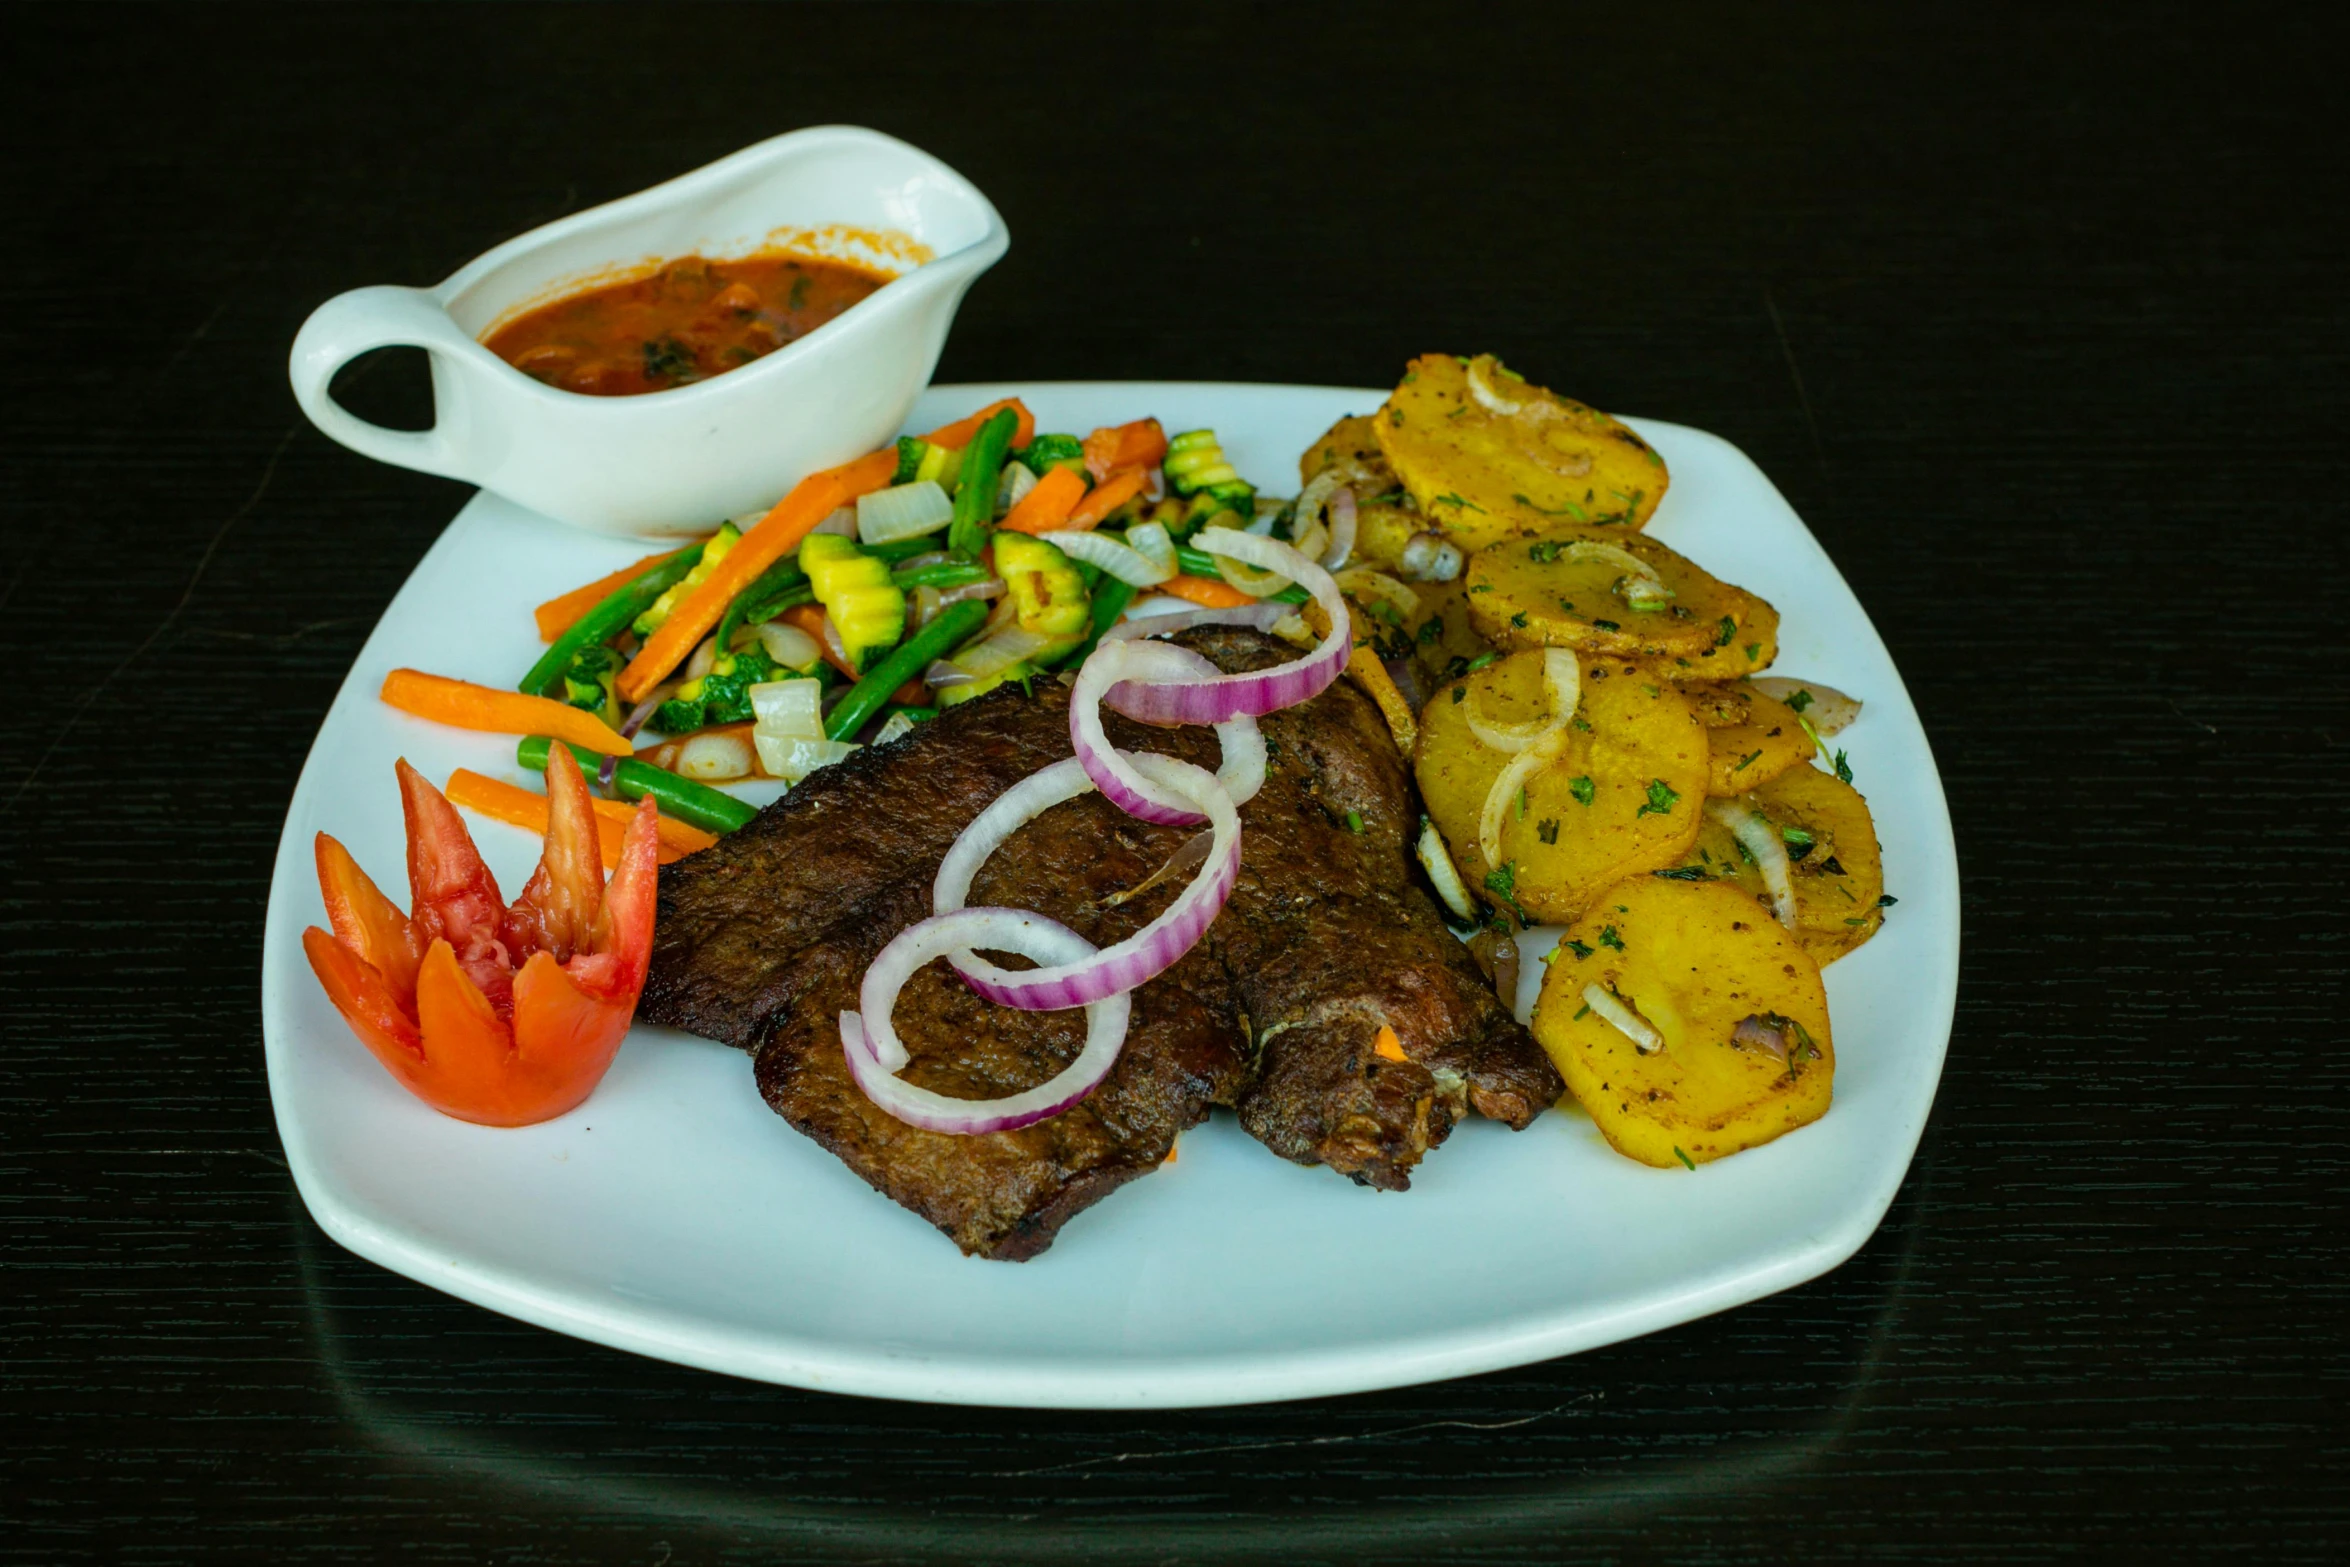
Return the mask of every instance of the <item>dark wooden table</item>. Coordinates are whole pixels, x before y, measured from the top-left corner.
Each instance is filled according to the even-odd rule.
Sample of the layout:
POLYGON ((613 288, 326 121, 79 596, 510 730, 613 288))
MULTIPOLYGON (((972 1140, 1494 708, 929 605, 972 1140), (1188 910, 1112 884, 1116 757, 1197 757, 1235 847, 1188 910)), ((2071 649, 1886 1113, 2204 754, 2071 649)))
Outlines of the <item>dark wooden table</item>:
MULTIPOLYGON (((0 1558, 12 1561, 764 1562, 2335 1560, 2350 1555, 2349 1034, 2344 627, 2350 620, 2341 14, 2176 6, 1428 8, 1330 13, 1198 4, 1160 9, 17 11, 7 164, 0 643, 22 705, 5 741, 0 1182, 0 1558), (339 450, 294 411, 283 360, 302 316, 347 285, 432 281, 498 239, 804 122, 877 124, 944 156, 995 196, 1015 246, 970 298, 943 379, 1149 377, 1383 384, 1413 352, 1490 348, 1573 395, 1722 432, 1777 479, 1875 614, 1935 739, 1961 840, 1968 950, 1948 1073, 1912 1175, 1879 1235, 1832 1276, 1721 1318, 1527 1370, 1392 1394, 1210 1413, 1052 1414, 898 1406, 740 1383, 592 1347, 488 1315, 343 1254, 308 1219, 282 1164, 264 1082, 256 1001, 263 895, 285 803, 320 716, 364 634, 464 492, 339 450)), ((422 414, 414 366, 392 360, 346 379, 368 411, 422 414)), ((1380 1258, 1330 1308, 1377 1311, 1380 1258)))

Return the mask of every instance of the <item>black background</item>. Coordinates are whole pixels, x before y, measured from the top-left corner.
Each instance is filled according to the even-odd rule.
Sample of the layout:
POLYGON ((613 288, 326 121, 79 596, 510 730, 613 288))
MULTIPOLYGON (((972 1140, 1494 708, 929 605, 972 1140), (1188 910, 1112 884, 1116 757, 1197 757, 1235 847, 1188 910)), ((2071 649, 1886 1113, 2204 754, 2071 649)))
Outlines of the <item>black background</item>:
MULTIPOLYGON (((2345 948, 2345 278, 2341 12, 2165 6, 1752 7, 557 9, 14 11, 7 124, 0 645, 18 705, 5 742, 0 1187, 0 1558, 30 1562, 1432 1561, 2340 1560, 2350 1546, 2345 948), (337 449, 294 411, 284 353, 304 314, 345 286, 435 280, 495 241, 798 124, 868 122, 942 155, 994 196, 1015 244, 966 304, 941 379, 1198 378, 1383 385, 1414 352, 1489 348, 1572 395, 1721 432, 1774 476, 1874 613, 1933 737, 1957 824, 1966 901, 1965 975, 1946 1077, 1914 1169, 1880 1234, 1834 1275, 1726 1316, 1572 1359, 1431 1388, 1298 1405, 1170 1414, 1041 1414, 898 1406, 733 1382, 596 1348, 494 1318, 343 1254, 304 1215, 272 1131, 255 1005, 263 902, 284 806, 321 713, 374 619, 465 492, 337 449)), ((347 377, 362 408, 424 415, 413 365, 347 377)), ((1378 1311, 1382 1274, 1410 1256, 1329 1281, 1333 1313, 1378 1311)))

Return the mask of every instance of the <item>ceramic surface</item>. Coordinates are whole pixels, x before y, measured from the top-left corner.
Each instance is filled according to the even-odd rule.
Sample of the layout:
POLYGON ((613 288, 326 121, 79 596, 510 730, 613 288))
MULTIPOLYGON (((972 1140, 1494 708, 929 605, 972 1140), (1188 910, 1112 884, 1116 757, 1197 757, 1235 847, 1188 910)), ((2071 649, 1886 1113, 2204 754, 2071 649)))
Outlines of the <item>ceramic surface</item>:
POLYGON ((478 484, 517 505, 599 532, 646 537, 706 530, 722 519, 771 504, 807 473, 868 451, 896 432, 930 376, 959 303, 975 278, 1006 252, 1009 234, 990 202, 952 169, 907 144, 869 130, 831 125, 784 134, 646 191, 550 224, 499 246, 431 289, 378 286, 345 293, 319 307, 297 335, 289 367, 298 402, 322 431, 365 456, 478 484), (838 226, 912 240, 932 255, 820 329, 748 365, 695 385, 630 397, 595 398, 550 388, 497 359, 476 338, 516 308, 558 294, 566 283, 659 258, 738 255, 761 248, 777 231, 838 226), (393 431, 354 417, 328 395, 332 375, 359 353, 392 344, 422 347, 429 353, 437 422, 428 432, 393 431))
MULTIPOLYGON (((745 1055, 665 1029, 638 1027, 598 1092, 574 1114, 526 1130, 489 1130, 438 1116, 402 1091, 341 1023, 304 963, 299 932, 324 920, 311 859, 313 834, 331 830, 381 882, 398 888, 402 846, 392 761, 403 754, 438 781, 459 765, 519 780, 510 742, 406 718, 375 700, 384 672, 404 663, 502 686, 537 656, 530 606, 632 559, 626 543, 589 538, 486 495, 466 507, 401 589, 335 699, 290 806, 270 899, 262 980, 268 1076, 290 1168, 321 1226, 361 1256, 491 1309, 597 1342, 741 1376, 851 1393, 951 1402, 1090 1407, 1205 1405, 1345 1393, 1515 1366, 1673 1326, 1803 1282, 1845 1260, 1876 1228, 1904 1175, 1931 1105, 1950 1030, 1957 978, 1960 900, 1950 824, 1932 754, 1886 649, 1835 568, 1763 473, 1725 441, 1678 425, 1632 420, 1669 462, 1674 480, 1652 531, 1714 572, 1762 593, 1783 611, 1781 672, 1810 675, 1866 700, 1865 715, 1839 739, 1876 816, 1895 906, 1878 938, 1826 971, 1838 1059, 1834 1109, 1818 1124, 1694 1172, 1652 1170, 1616 1155, 1571 1103, 1518 1133, 1471 1121, 1425 1161, 1407 1194, 1376 1193, 1272 1157, 1223 1114, 1182 1138, 1179 1161, 1075 1218, 1046 1255, 1020 1266, 969 1259, 765 1108, 745 1055), (1377 1277, 1376 1309, 1348 1309, 1330 1281, 1377 1277)), ((1374 408, 1383 393, 1324 388, 1125 383, 931 389, 907 422, 924 429, 1017 391, 1047 428, 1083 430, 1152 413, 1175 429, 1214 425, 1243 474, 1280 494, 1296 488, 1296 454, 1339 415, 1374 408)), ((532 834, 476 820, 476 837, 505 886, 518 886, 537 856, 532 834)), ((1522 1015, 1544 970, 1528 962, 1522 1015)))

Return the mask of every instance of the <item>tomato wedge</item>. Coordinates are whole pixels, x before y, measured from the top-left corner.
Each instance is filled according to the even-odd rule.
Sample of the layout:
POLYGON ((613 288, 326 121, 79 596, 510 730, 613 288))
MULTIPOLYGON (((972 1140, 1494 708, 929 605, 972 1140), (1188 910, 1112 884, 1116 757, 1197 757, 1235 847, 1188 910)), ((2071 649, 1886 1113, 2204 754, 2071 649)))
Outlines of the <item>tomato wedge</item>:
POLYGON ((322 832, 315 843, 321 890, 332 930, 306 929, 304 950, 328 995, 355 1033, 406 1088, 441 1112, 482 1125, 517 1126, 551 1119, 581 1104, 601 1081, 629 1028, 649 965, 657 879, 656 809, 648 797, 625 832, 617 870, 606 885, 593 809, 581 771, 567 747, 551 746, 546 777, 550 821, 542 861, 518 899, 507 905, 454 807, 404 759, 397 764, 406 822, 412 910, 403 916, 337 841, 322 832))

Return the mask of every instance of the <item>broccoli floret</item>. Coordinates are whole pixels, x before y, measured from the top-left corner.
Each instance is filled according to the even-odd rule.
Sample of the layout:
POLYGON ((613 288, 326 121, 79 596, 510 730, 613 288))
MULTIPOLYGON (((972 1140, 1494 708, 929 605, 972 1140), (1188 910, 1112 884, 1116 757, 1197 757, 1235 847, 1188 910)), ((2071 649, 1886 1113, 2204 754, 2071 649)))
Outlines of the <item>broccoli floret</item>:
POLYGON ((580 649, 562 674, 563 699, 567 704, 595 713, 608 723, 617 724, 621 718, 621 708, 616 689, 616 679, 622 665, 620 657, 607 646, 593 645, 580 649))

